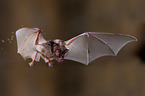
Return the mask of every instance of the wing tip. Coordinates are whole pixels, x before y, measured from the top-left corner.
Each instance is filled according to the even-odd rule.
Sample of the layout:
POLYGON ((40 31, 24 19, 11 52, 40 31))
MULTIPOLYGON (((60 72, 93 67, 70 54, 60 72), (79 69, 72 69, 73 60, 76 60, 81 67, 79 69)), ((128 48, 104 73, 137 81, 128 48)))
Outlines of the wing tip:
POLYGON ((136 41, 138 41, 136 37, 132 36, 134 39, 134 41, 138 42, 136 41))
POLYGON ((131 40, 130 40, 125 43, 124 44, 117 52, 113 52, 116 54, 113 56, 117 56, 119 52, 123 47, 129 43, 134 41, 137 42, 138 41, 136 37, 129 35, 127 35, 133 39, 131 40))
POLYGON ((132 35, 121 34, 119 35, 124 35, 132 38, 132 40, 130 40, 130 42, 135 41, 137 42, 138 41, 136 37, 132 36, 132 35))

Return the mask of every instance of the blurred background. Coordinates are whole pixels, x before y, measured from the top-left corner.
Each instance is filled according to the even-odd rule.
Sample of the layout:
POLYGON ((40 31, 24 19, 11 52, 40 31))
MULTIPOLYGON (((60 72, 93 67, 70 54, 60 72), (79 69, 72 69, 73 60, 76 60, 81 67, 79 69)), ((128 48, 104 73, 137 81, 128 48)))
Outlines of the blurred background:
POLYGON ((145 96, 145 32, 145 0, 79 0, 0 0, 0 67, 0 96, 145 96), (35 62, 35 65, 33 67, 29 67, 28 63, 32 60, 30 59, 25 61, 20 54, 17 54, 17 47, 15 33, 16 30, 23 27, 37 27, 43 30, 44 36, 47 40, 52 40, 57 38, 65 40, 69 39, 81 33, 86 31, 103 32, 108 32, 125 34, 129 34, 138 38, 138 42, 133 42, 126 45, 119 53, 117 57, 109 56, 102 57, 94 61, 87 66, 77 62, 73 61, 66 60, 60 63, 54 62, 54 66, 50 69, 41 58, 40 62, 35 62))

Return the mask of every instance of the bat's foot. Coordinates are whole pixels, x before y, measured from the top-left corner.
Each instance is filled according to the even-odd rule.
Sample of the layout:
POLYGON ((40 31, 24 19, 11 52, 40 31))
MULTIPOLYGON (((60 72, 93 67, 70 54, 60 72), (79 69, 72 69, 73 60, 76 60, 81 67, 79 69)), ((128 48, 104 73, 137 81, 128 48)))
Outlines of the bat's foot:
POLYGON ((33 61, 29 63, 29 65, 30 67, 34 65, 34 62, 33 61))
POLYGON ((52 62, 48 62, 48 66, 51 67, 53 67, 53 63, 52 62))
POLYGON ((45 63, 49 63, 48 64, 49 67, 53 67, 53 63, 51 61, 52 58, 47 58, 49 59, 45 59, 45 63))

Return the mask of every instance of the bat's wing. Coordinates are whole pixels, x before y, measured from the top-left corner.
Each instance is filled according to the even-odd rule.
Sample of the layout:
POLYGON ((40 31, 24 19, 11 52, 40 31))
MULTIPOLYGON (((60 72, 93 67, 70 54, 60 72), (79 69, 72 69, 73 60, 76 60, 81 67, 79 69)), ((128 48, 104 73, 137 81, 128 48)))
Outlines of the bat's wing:
POLYGON ((40 29, 36 28, 22 28, 16 31, 17 45, 18 51, 16 52, 20 53, 25 60, 28 58, 32 58, 34 60, 35 57, 35 61, 39 61, 40 57, 40 54, 38 53, 37 52, 36 48, 37 49, 39 49, 38 45, 35 44, 36 42, 37 37, 39 36, 39 40, 37 41, 40 43, 46 42, 46 40, 42 37, 41 32, 38 36, 38 32, 36 32, 40 29), (38 54, 36 56, 36 52, 38 54))
POLYGON ((67 41, 66 42, 66 46, 69 50, 68 54, 63 58, 66 59, 73 60, 79 62, 80 62, 87 65, 92 61, 99 57, 107 55, 111 55, 115 56, 123 46, 132 41, 136 41, 137 39, 134 37, 129 35, 117 34, 112 33, 98 32, 85 32, 87 33, 80 34, 80 35, 73 38, 67 41))

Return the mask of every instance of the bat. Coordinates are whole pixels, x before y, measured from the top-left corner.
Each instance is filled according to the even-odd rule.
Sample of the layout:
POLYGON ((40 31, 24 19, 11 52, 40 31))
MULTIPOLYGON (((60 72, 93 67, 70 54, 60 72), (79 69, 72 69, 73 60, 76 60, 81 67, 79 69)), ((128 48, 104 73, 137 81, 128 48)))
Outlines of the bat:
POLYGON ((45 40, 43 37, 42 32, 40 29, 36 28, 21 28, 16 31, 17 45, 18 53, 21 54, 25 61, 27 58, 31 58, 32 60, 33 61, 28 64, 31 66, 34 64, 34 61, 39 61, 40 59, 40 57, 44 59, 45 63, 48 63, 48 66, 52 66, 52 61, 54 60, 58 60, 56 61, 61 62, 65 59, 76 61, 84 64, 87 65, 94 60, 100 57, 108 55, 112 56, 116 56, 120 49, 128 43, 133 41, 137 41, 138 40, 134 37, 130 35, 119 34, 103 32, 86 32, 79 35, 70 39, 71 40, 64 41, 59 39, 51 40, 45 40))

